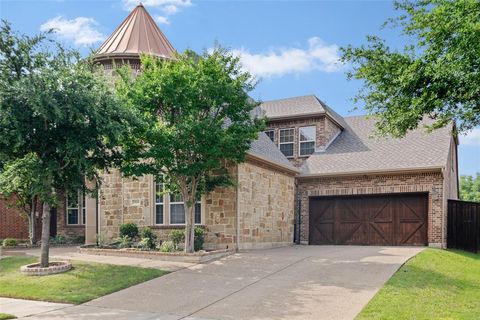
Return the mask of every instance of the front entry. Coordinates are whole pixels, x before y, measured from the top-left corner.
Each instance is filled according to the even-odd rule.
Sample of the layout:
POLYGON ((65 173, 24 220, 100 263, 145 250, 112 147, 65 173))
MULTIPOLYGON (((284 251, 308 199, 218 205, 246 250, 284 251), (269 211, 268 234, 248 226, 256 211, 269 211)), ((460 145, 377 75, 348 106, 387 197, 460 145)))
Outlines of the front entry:
POLYGON ((393 195, 375 195, 320 197, 310 198, 309 231, 309 244, 335 244, 358 245, 427 245, 427 228, 428 194, 395 194, 393 195))

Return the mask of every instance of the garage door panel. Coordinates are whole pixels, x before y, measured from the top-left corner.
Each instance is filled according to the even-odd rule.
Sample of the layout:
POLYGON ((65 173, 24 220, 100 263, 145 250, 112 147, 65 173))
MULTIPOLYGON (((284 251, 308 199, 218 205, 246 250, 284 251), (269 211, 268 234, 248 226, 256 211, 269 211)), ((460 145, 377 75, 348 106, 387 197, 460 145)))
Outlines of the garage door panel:
POLYGON ((382 195, 346 197, 312 198, 310 204, 310 244, 350 244, 391 245, 425 245, 427 241, 426 233, 427 229, 427 196, 423 194, 400 194, 396 195, 382 195))

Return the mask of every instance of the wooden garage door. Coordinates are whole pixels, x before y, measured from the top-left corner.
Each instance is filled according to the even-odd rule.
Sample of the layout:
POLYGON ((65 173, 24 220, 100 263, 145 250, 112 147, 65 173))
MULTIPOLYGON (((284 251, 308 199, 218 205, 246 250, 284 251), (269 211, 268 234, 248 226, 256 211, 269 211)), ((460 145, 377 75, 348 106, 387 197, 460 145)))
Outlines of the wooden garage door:
POLYGON ((310 199, 309 234, 309 244, 346 244, 369 245, 427 245, 427 217, 428 199, 426 194, 400 194, 398 195, 360 196, 338 197, 319 197, 310 199))

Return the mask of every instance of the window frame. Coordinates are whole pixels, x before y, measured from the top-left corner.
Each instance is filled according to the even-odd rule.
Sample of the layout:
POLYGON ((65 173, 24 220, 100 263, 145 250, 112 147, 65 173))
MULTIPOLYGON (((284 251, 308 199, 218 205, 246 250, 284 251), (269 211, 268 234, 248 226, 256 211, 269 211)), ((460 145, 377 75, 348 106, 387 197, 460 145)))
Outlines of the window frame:
POLYGON ((280 146, 282 145, 291 144, 293 145, 292 155, 291 156, 283 155, 287 158, 294 158, 295 156, 295 129, 294 127, 292 128, 283 128, 279 129, 278 143, 278 147, 281 152, 283 153, 281 150, 280 146), (293 137, 291 142, 281 142, 281 133, 288 130, 292 130, 293 132, 293 137))
POLYGON ((298 137, 298 156, 301 157, 308 157, 316 151, 316 133, 317 129, 315 125, 312 125, 308 126, 303 126, 298 128, 299 132, 298 137), (314 128, 314 136, 313 140, 307 140, 301 141, 301 135, 302 137, 301 130, 304 128, 314 128), (304 143, 314 142, 313 152, 308 154, 302 154, 301 151, 301 144, 304 143))
POLYGON ((85 226, 86 214, 86 197, 85 192, 81 191, 78 191, 77 196, 77 206, 75 207, 70 207, 69 204, 68 193, 65 197, 65 225, 70 226, 85 226), (76 209, 77 211, 77 223, 69 223, 69 210, 74 210, 76 209))
MULTIPOLYGON (((196 201, 193 207, 194 207, 194 225, 199 226, 197 225, 202 225, 202 216, 203 208, 201 199, 197 201, 196 201), (198 223, 195 222, 195 206, 196 204, 200 204, 200 222, 198 223)), ((183 205, 183 209, 184 207, 184 201, 171 201, 171 195, 172 194, 168 193, 169 205, 169 225, 174 226, 184 226, 186 225, 185 221, 184 223, 172 223, 172 212, 171 208, 172 204, 175 205, 179 205, 179 204, 183 205)), ((184 214, 185 216, 185 211, 184 214)))
POLYGON ((157 202, 157 189, 157 185, 160 184, 162 185, 162 190, 164 190, 163 185, 163 182, 159 182, 154 179, 154 183, 153 190, 154 188, 153 199, 153 225, 156 226, 161 226, 166 225, 165 212, 166 205, 165 200, 165 196, 164 192, 159 198, 160 198, 162 202, 157 202), (157 205, 162 205, 162 217, 163 222, 161 223, 157 223, 157 205))
POLYGON ((265 130, 264 132, 270 139, 274 144, 275 142, 275 130, 273 129, 268 129, 270 130, 265 130), (271 138, 267 133, 267 132, 271 132, 273 133, 273 137, 271 138))

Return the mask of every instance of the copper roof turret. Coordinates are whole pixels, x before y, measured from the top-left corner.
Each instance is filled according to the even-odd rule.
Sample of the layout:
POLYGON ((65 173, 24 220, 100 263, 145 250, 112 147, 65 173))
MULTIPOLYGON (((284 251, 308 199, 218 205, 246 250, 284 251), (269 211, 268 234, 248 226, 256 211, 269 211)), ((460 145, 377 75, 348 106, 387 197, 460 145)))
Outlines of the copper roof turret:
POLYGON ((145 53, 168 59, 173 57, 175 53, 174 48, 141 3, 135 7, 135 8, 117 28, 107 40, 102 45, 95 54, 95 60, 101 62, 101 61, 117 59, 139 59, 140 53, 145 53))

